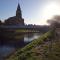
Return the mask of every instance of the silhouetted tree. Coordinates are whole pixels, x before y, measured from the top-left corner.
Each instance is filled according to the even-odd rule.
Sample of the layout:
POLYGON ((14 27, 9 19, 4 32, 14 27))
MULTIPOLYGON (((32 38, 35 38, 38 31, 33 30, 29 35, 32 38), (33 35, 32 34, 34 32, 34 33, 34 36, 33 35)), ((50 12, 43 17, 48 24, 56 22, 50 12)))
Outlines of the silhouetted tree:
POLYGON ((51 19, 47 21, 50 25, 51 29, 52 28, 60 27, 60 16, 58 15, 55 16, 51 19))

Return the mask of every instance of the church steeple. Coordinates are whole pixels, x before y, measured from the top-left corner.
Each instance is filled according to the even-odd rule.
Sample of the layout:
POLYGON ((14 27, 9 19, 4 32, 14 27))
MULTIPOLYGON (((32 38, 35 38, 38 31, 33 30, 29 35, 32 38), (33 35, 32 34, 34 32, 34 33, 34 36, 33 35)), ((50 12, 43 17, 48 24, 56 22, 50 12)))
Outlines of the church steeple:
POLYGON ((16 12, 16 16, 19 18, 22 18, 22 14, 19 2, 18 4, 16 12))

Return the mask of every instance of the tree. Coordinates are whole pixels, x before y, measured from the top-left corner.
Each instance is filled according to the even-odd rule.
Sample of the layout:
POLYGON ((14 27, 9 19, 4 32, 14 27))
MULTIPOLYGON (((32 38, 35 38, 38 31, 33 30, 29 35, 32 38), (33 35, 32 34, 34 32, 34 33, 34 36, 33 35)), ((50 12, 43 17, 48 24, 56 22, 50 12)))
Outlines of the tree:
POLYGON ((50 25, 51 28, 55 28, 60 27, 60 16, 58 15, 55 16, 51 19, 47 21, 50 25))

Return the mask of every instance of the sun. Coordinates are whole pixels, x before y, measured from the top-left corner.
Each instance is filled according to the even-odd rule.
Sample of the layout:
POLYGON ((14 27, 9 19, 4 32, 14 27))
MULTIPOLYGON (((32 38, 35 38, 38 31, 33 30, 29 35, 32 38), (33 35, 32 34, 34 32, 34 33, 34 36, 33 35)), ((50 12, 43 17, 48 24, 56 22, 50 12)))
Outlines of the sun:
POLYGON ((50 19, 55 15, 60 15, 60 7, 56 2, 52 2, 48 4, 44 7, 42 15, 42 19, 43 23, 46 23, 47 20, 50 19))

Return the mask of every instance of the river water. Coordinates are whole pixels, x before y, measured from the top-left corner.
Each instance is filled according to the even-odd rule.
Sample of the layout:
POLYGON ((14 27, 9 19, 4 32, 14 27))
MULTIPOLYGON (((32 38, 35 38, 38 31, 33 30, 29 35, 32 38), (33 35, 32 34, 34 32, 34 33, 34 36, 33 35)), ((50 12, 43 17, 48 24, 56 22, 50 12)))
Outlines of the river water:
POLYGON ((0 60, 4 57, 5 57, 10 54, 14 52, 14 50, 15 52, 17 48, 21 48, 25 46, 25 45, 29 43, 33 40, 38 38, 39 36, 40 38, 41 33, 27 33, 25 34, 18 34, 13 37, 15 38, 10 38, 12 39, 5 37, 7 38, 2 37, 0 40, 0 60))

